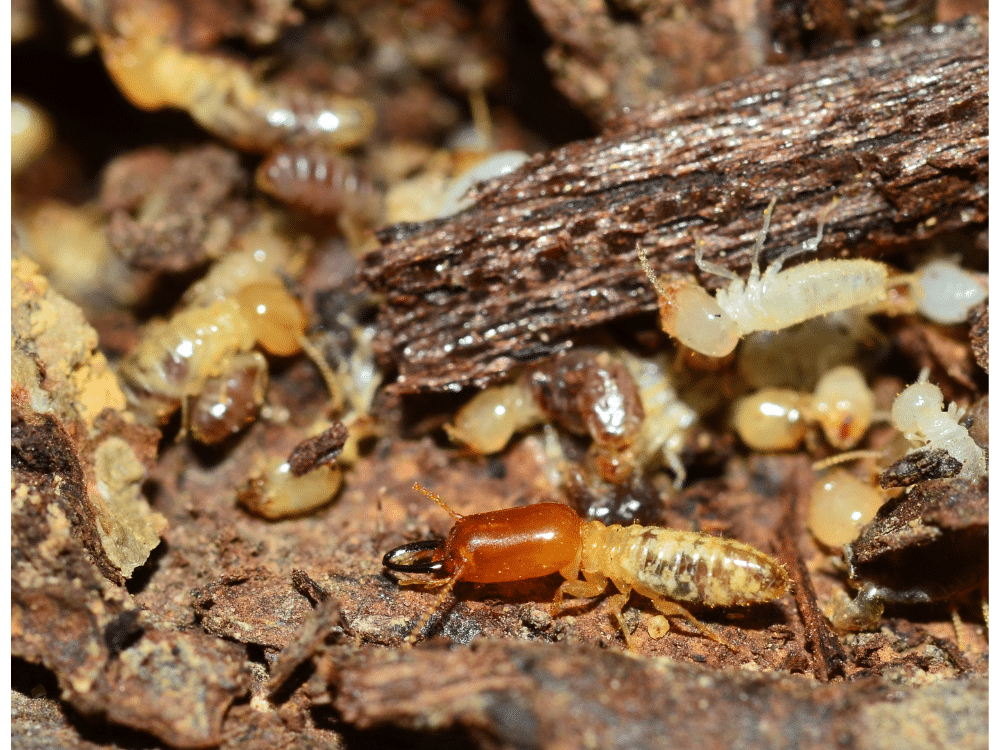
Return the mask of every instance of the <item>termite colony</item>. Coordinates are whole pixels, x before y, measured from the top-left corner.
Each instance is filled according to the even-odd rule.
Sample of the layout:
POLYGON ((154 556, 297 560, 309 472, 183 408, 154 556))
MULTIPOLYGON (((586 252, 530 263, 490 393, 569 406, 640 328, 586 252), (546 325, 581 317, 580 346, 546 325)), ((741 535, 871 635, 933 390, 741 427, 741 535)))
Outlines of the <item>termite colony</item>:
MULTIPOLYGON (((699 460, 698 451, 722 456, 718 463, 751 454, 805 451, 816 463, 806 525, 825 553, 837 558, 889 502, 928 480, 976 482, 988 473, 987 453, 964 408, 923 373, 887 397, 878 370, 890 338, 869 320, 873 314, 922 316, 940 326, 960 326, 987 294, 981 278, 952 257, 937 256, 902 274, 875 260, 790 261, 820 248, 827 226, 836 224, 836 203, 819 212, 815 236, 761 264, 777 199, 767 196, 760 229, 753 237, 748 276, 706 258, 706 240, 692 236, 695 275, 656 276, 651 238, 636 243, 633 257, 658 295, 661 329, 677 346, 664 350, 662 335, 626 337, 604 332, 512 371, 508 380, 471 396, 461 408, 434 423, 440 445, 466 469, 537 455, 546 495, 567 503, 544 503, 462 516, 428 493, 456 521, 446 539, 408 542, 384 554, 384 567, 408 575, 399 582, 441 589, 439 599, 408 627, 412 643, 457 583, 510 583, 560 573, 552 614, 562 615, 565 598, 597 598, 614 584, 607 607, 629 649, 643 647, 626 621, 625 606, 634 590, 664 617, 678 617, 709 639, 730 647, 729 641, 678 603, 725 608, 772 602, 789 592, 789 573, 775 557, 748 543, 700 531, 740 532, 717 517, 676 510, 695 503, 684 492, 719 468, 699 460), (690 523, 684 530, 658 527, 669 514, 690 523), (714 296, 701 285, 711 276, 727 282, 714 296), (895 431, 897 440, 874 444, 876 431, 895 431)), ((117 87, 137 108, 181 110, 206 131, 257 159, 254 183, 260 192, 244 215, 206 231, 204 259, 176 277, 190 286, 147 322, 119 360, 118 371, 136 417, 158 428, 177 421, 179 449, 203 450, 186 439, 228 451, 251 433, 290 421, 268 392, 301 358, 312 360, 325 390, 323 403, 290 451, 262 453, 235 495, 250 514, 273 520, 310 513, 329 501, 345 483, 343 466, 358 460, 361 441, 392 431, 372 416, 383 375, 375 363, 375 327, 356 309, 379 301, 331 305, 325 316, 312 272, 330 273, 324 253, 336 237, 355 257, 371 247, 376 226, 444 218, 470 208, 473 186, 520 168, 529 157, 521 150, 499 150, 482 117, 483 90, 491 75, 481 70, 460 87, 477 114, 473 128, 460 129, 455 113, 429 113, 434 147, 402 137, 375 147, 376 117, 394 108, 342 74, 324 88, 273 75, 266 62, 206 50, 185 37, 173 6, 160 18, 123 14, 94 25, 93 42, 117 87), (312 232, 305 251, 292 238, 312 232)), ((25 244, 67 288, 98 285, 121 308, 131 307, 156 282, 112 254, 99 229, 100 211, 36 206, 22 218, 25 244), (52 228, 72 222, 76 236, 92 235, 94 263, 68 261, 52 228)), ((52 127, 31 101, 14 100, 14 170, 21 170, 52 144, 52 127)), ((854 582, 862 593, 831 616, 837 627, 876 627, 883 602, 907 599, 861 577, 854 582)), ((667 627, 647 621, 650 637, 663 636, 667 627)), ((372 63, 392 75, 390 54, 372 63)), ((156 205, 143 205, 137 213, 156 218, 156 205)), ((917 590, 912 602, 932 596, 917 590)))
MULTIPOLYGON (((668 495, 685 485, 684 440, 695 425, 726 404, 725 388, 694 387, 685 363, 692 358, 714 384, 734 375, 729 421, 746 447, 755 452, 793 452, 803 443, 815 456, 816 482, 809 502, 807 526, 821 546, 832 553, 850 543, 899 490, 878 488, 878 475, 925 452, 940 453, 937 474, 926 474, 920 481, 951 476, 975 482, 986 474, 986 454, 959 422, 965 410, 952 403, 946 410, 940 389, 922 378, 889 401, 868 385, 876 361, 884 359, 888 338, 870 323, 870 314, 919 314, 940 325, 960 324, 986 295, 980 278, 951 259, 933 258, 906 275, 874 260, 816 260, 782 270, 785 260, 818 249, 835 202, 820 214, 818 233, 799 247, 784 251, 762 273, 759 260, 776 203, 772 198, 753 247, 750 276, 745 282, 727 269, 704 260, 704 242, 696 241, 695 263, 703 272, 730 280, 713 298, 693 278, 657 279, 640 244, 638 261, 659 295, 662 328, 683 347, 676 361, 663 354, 639 356, 625 348, 578 347, 525 367, 513 381, 478 392, 444 429, 465 454, 492 455, 508 450, 513 436, 543 428, 536 442, 549 465, 550 487, 573 498, 587 497, 594 506, 581 508, 583 521, 558 506, 541 505, 462 517, 428 492, 457 522, 445 541, 406 544, 386 554, 383 564, 396 572, 441 574, 437 579, 407 578, 401 583, 443 587, 438 605, 457 581, 479 583, 521 580, 560 571, 567 580, 557 591, 555 613, 564 595, 597 596, 611 579, 619 590, 609 604, 630 649, 635 646, 620 614, 631 589, 647 595, 661 614, 691 616, 662 596, 715 606, 768 600, 787 589, 785 570, 761 551, 740 543, 698 533, 615 526, 618 510, 606 507, 607 497, 637 499, 639 486, 661 467, 668 469, 674 482, 656 485, 668 495), (630 562, 633 551, 645 560, 662 559, 669 545, 671 560, 696 559, 709 549, 738 558, 768 559, 766 580, 736 582, 720 574, 719 591, 685 598, 677 594, 674 578, 651 585, 630 562), (576 525, 583 523, 582 564, 573 544, 552 543, 551 551, 515 546, 536 533, 575 539, 576 525), (873 424, 900 437, 887 447, 862 449, 873 424), (588 444, 584 457, 570 460, 562 446, 581 435, 588 444), (557 507, 571 531, 542 531, 546 523, 557 523, 557 507), (864 462, 855 474, 835 465, 858 460, 864 462), (747 592, 755 587, 770 592, 758 601, 747 592), (585 517, 598 508, 606 526, 585 517), (745 338, 734 363, 730 355, 745 338)), ((881 611, 877 590, 862 580, 850 580, 863 590, 857 603, 830 615, 835 626, 844 630, 874 626, 881 611)), ((408 641, 428 623, 429 613, 418 621, 408 641)), ((699 624, 702 634, 721 640, 699 624)))

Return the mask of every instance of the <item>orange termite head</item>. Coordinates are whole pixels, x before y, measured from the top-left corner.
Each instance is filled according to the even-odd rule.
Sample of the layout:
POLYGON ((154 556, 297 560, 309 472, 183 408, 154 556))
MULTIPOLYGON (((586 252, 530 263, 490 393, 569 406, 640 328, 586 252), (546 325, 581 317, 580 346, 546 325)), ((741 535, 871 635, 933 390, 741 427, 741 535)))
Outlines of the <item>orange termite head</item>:
POLYGON ((401 572, 426 573, 442 573, 452 582, 459 580, 481 583, 503 583, 545 576, 571 566, 579 556, 582 542, 581 519, 569 506, 559 503, 544 503, 463 516, 454 512, 437 496, 416 484, 417 488, 447 510, 456 520, 446 539, 412 543, 392 550, 383 557, 383 564, 389 569, 401 572))

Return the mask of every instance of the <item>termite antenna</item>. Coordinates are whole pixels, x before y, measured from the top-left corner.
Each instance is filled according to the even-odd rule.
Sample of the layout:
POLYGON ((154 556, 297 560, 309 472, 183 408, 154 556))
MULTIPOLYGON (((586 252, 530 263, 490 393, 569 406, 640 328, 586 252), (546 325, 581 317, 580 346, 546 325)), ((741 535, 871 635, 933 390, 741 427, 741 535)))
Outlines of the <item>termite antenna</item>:
MULTIPOLYGON (((464 565, 458 568, 449 578, 443 581, 444 587, 433 604, 419 619, 411 631, 404 640, 404 644, 408 647, 412 647, 416 643, 417 637, 430 620, 433 615, 440 609, 443 602, 449 595, 464 569, 464 565)), ((420 490, 426 492, 422 487, 420 490)))
POLYGON ((810 250, 816 250, 822 240, 826 222, 832 212, 840 202, 839 196, 835 196, 831 201, 820 213, 818 219, 818 227, 816 236, 811 242, 807 242, 810 246, 810 250))
POLYGON ((815 471, 821 471, 830 467, 855 460, 867 458, 879 458, 883 456, 884 451, 859 449, 857 450, 844 452, 813 463, 811 468, 815 471))
POLYGON ((642 248, 640 243, 637 242, 636 249, 640 265, 644 271, 659 297, 666 298, 667 296, 666 292, 659 283, 649 264, 647 256, 642 248))
POLYGON ((304 334, 299 334, 297 340, 302 349, 315 365, 323 378, 332 399, 334 411, 340 412, 343 406, 343 392, 332 369, 319 351, 308 339, 304 334))
POLYGON ((451 509, 441 497, 431 492, 418 483, 414 483, 413 488, 431 499, 446 511, 453 518, 457 521, 462 520, 464 516, 451 509))

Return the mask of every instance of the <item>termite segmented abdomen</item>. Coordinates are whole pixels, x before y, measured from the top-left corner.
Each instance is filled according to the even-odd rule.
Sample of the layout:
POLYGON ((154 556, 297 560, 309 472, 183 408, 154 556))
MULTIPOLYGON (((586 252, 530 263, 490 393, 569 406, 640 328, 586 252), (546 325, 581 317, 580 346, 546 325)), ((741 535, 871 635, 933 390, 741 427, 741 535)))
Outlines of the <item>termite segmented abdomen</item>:
POLYGON ((758 306, 758 311, 751 315, 730 312, 721 300, 720 305, 736 319, 745 333, 757 330, 781 330, 814 317, 884 300, 886 295, 887 269, 885 265, 874 261, 853 259, 815 261, 787 269, 770 278, 765 274, 758 289, 748 288, 746 304, 758 306))
MULTIPOLYGON (((695 602, 711 606, 728 606, 770 601, 783 595, 790 585, 787 573, 778 561, 748 544, 700 533, 634 525, 629 527, 608 527, 605 531, 604 567, 601 572, 631 585, 640 593, 652 592, 677 601, 695 602)), ((588 566, 588 546, 585 542, 583 568, 588 566)))

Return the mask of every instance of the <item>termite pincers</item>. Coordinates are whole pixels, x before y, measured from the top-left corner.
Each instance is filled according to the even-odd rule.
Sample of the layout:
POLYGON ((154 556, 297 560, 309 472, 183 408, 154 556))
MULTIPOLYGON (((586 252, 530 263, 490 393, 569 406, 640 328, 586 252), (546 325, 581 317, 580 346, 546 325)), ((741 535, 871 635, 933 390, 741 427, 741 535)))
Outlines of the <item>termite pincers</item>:
POLYGON ((619 591, 608 602, 630 650, 635 648, 621 611, 633 590, 648 598, 664 617, 683 617, 707 637, 730 647, 729 643, 708 629, 676 601, 690 602, 710 606, 739 606, 771 601, 783 595, 791 585, 784 567, 775 559, 748 544, 701 533, 642 526, 605 526, 598 521, 585 522, 568 506, 558 503, 545 503, 463 516, 455 512, 439 497, 415 483, 414 488, 430 497, 457 521, 445 540, 429 540, 406 544, 387 552, 382 561, 385 568, 402 573, 443 574, 440 578, 408 577, 398 582, 443 588, 436 605, 418 621, 406 641, 412 643, 458 580, 479 583, 502 583, 536 578, 559 572, 566 579, 557 591, 552 607, 555 615, 560 611, 564 596, 592 598, 604 592, 610 580, 619 591))

